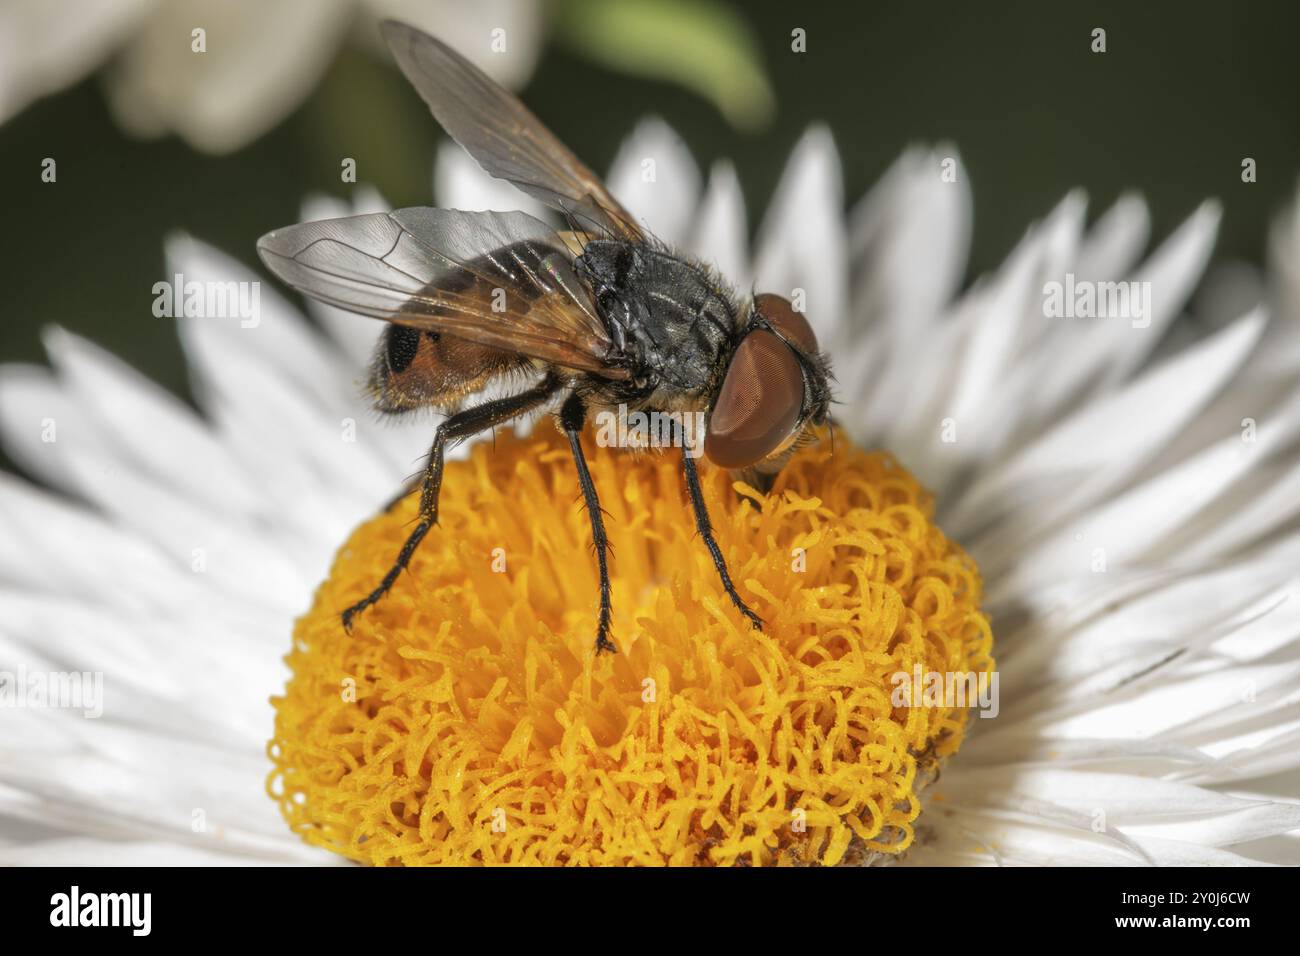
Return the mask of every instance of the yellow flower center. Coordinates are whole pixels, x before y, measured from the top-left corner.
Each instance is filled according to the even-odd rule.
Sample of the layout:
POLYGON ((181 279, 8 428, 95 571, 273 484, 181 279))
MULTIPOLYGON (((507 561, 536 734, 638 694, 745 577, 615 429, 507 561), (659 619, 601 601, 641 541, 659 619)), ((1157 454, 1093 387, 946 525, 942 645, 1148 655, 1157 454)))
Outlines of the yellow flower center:
POLYGON ((900 674, 990 674, 992 634, 979 605, 982 583, 973 561, 932 524, 932 499, 890 455, 857 450, 841 434, 798 451, 766 497, 705 464, 701 475, 717 538, 741 596, 767 623, 755 631, 728 600, 692 518, 677 451, 654 455, 585 445, 611 536, 615 654, 594 654, 599 577, 568 443, 545 422, 524 439, 506 431, 445 468, 439 521, 389 595, 343 632, 338 613, 370 590, 390 566, 411 527, 418 495, 360 526, 341 550, 310 611, 296 623, 285 695, 276 699, 269 788, 290 826, 308 842, 374 865, 478 864, 705 865, 874 862, 892 858, 910 846, 922 787, 964 738, 968 707, 899 698, 900 674))

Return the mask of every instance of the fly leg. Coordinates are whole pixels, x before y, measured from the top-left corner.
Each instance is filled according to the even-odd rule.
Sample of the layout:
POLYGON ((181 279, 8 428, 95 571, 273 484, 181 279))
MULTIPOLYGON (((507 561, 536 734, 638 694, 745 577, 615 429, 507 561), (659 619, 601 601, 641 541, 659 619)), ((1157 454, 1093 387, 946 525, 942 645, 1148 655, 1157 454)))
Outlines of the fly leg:
POLYGON ((408 564, 417 547, 438 519, 438 502, 444 462, 444 451, 448 442, 455 441, 507 422, 540 405, 558 390, 558 384, 548 379, 535 387, 516 395, 488 402, 452 415, 438 426, 425 470, 417 522, 403 546, 394 564, 371 593, 342 612, 342 624, 349 631, 356 615, 379 601, 388 591, 408 564))
POLYGON ((730 577, 724 557, 714 537, 694 461, 684 448, 683 453, 683 464, 687 487, 694 512, 697 530, 703 539, 712 557, 713 562, 726 592, 739 610, 751 621, 754 628, 761 630, 763 626, 763 620, 747 606, 738 594, 730 577))
POLYGON ((601 651, 615 652, 616 648, 609 638, 611 610, 611 590, 607 559, 608 541, 596 489, 587 465, 579 437, 585 421, 585 408, 580 397, 575 392, 566 399, 560 411, 561 426, 569 440, 592 529, 593 543, 596 550, 600 580, 600 598, 596 648, 598 656, 601 651))

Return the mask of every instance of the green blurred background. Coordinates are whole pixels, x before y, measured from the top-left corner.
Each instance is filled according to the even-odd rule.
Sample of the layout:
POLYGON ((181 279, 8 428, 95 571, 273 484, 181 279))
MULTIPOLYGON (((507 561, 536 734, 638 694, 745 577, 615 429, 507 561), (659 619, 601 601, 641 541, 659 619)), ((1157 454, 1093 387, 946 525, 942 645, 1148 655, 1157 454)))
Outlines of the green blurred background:
MULTIPOLYGON (((1146 195, 1158 241, 1206 196, 1224 200, 1225 216, 1216 256, 1262 263, 1268 223, 1294 194, 1300 165, 1300 59, 1295 52, 1297 4, 1278 2, 1106 2, 748 3, 730 8, 744 23, 775 95, 776 111, 769 124, 751 131, 726 123, 710 100, 679 84, 601 66, 580 37, 584 1, 554 3, 549 40, 522 98, 589 164, 603 172, 638 116, 660 114, 683 136, 703 168, 720 156, 736 163, 755 226, 795 141, 812 122, 829 123, 842 157, 847 198, 857 200, 910 142, 955 142, 969 170, 976 205, 970 277, 994 268, 1028 227, 1075 185, 1087 188, 1092 217, 1128 188, 1146 195), (1239 165, 1246 155, 1258 161, 1258 183, 1242 184, 1239 165), (1090 52, 1090 31, 1100 25, 1109 33, 1105 55, 1090 52), (807 30, 807 53, 790 52, 790 30, 807 30)), ((39 329, 56 322, 104 344, 171 389, 185 395, 185 375, 173 326, 150 315, 153 283, 165 277, 161 241, 168 231, 182 228, 255 266, 254 240, 268 229, 298 220, 302 195, 314 191, 345 195, 354 187, 339 182, 339 157, 356 156, 361 178, 399 206, 429 202, 433 152, 441 132, 394 68, 351 44, 342 48, 316 91, 279 128, 230 156, 203 156, 174 138, 148 142, 131 139, 113 125, 96 77, 29 107, 0 129, 5 315, 0 325, 0 360, 42 360, 39 329), (40 161, 59 157, 58 185, 40 183, 40 161)))

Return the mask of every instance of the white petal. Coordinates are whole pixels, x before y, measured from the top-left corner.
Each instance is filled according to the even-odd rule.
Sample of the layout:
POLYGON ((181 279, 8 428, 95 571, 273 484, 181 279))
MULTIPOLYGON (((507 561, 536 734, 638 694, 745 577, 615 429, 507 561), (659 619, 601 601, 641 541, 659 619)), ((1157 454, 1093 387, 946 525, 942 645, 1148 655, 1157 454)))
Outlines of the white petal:
POLYGON ((656 118, 641 121, 620 148, 606 182, 611 193, 627 210, 638 223, 643 223, 654 236, 671 246, 684 243, 696 212, 701 188, 701 178, 698 168, 685 143, 666 123, 656 118))
POLYGON ((911 149, 904 154, 850 214, 850 260, 853 266, 854 300, 851 319, 859 333, 887 334, 899 342, 911 342, 942 314, 964 277, 970 238, 972 201, 967 172, 954 147, 942 144, 932 150, 911 149))
POLYGON ((0 475, 0 583, 37 595, 77 594, 103 605, 114 605, 141 614, 169 601, 188 607, 195 597, 193 575, 182 576, 158 549, 149 545, 137 536, 83 507, 37 489, 7 474, 0 475), (132 588, 122 587, 117 575, 134 583, 132 588))
POLYGON ((91 4, 78 0, 46 0, 40 3, 6 3, 0 6, 0 123, 5 122, 36 98, 56 92, 72 84, 98 67, 118 45, 127 39, 140 21, 156 4, 158 0, 104 0, 91 4))
POLYGON ((30 365, 7 364, 0 366, 0 439, 7 454, 26 471, 55 487, 65 491, 77 491, 78 485, 69 461, 70 450, 76 447, 106 450, 92 417, 60 389, 51 372, 46 368, 30 365))
POLYGON ((1151 858, 1156 865, 1166 867, 1216 867, 1272 865, 1249 855, 1199 844, 1159 838, 1152 836, 1135 836, 1135 841, 1151 858))
POLYGON ((997 770, 965 772, 943 790, 958 804, 984 788, 979 798, 984 804, 1022 806, 1024 800, 1016 794, 1032 793, 1035 798, 1078 813, 1086 819, 1102 818, 1106 826, 1125 834, 1131 828, 1136 835, 1186 840, 1209 846, 1228 845, 1300 828, 1300 805, 1239 799, 1182 783, 1149 779, 1126 774, 1108 774, 1033 768, 1018 773, 1010 783, 997 770))
POLYGON ((1042 282, 1063 261, 1069 259, 1081 232, 1085 206, 1084 196, 1076 191, 1062 201, 1041 228, 1035 229, 1018 247, 993 282, 978 291, 981 299, 979 321, 972 322, 960 359, 948 412, 963 433, 958 449, 978 449, 971 454, 986 457, 1007 442, 1017 420, 1012 403, 1024 401, 1023 395, 1007 388, 1017 359, 1037 337, 1043 335, 1044 318, 1042 308, 1042 282))
POLYGON ((546 221, 551 221, 555 218, 544 204, 523 192, 507 181, 492 177, 485 171, 461 148, 453 142, 443 142, 439 146, 436 156, 434 174, 434 196, 439 207, 474 211, 494 210, 499 211, 519 210, 546 221))
POLYGON ((1291 317, 1293 323, 1300 314, 1300 187, 1298 187, 1295 196, 1286 213, 1275 222, 1270 234, 1268 254, 1269 263, 1276 278, 1277 292, 1281 314, 1291 317))
POLYGON ((230 0, 214 5, 201 0, 167 0, 133 37, 109 73, 108 97, 119 122, 141 136, 176 132, 198 150, 221 153, 237 149, 273 127, 306 97, 330 63, 352 17, 352 0, 282 0, 276 4, 249 0, 230 0), (206 30, 206 53, 192 50, 192 30, 206 30))
POLYGON ((693 256, 719 270, 722 276, 738 290, 746 290, 749 282, 747 250, 748 246, 747 223, 743 195, 733 165, 720 160, 711 171, 707 190, 689 242, 686 247, 693 256))
POLYGON ((1047 341, 1042 354, 1036 360, 1041 366, 1055 369, 1053 376, 1039 384, 1038 406, 1057 414, 1082 397, 1099 395, 1130 377, 1154 351, 1162 335, 1195 288, 1214 243, 1221 214, 1217 204, 1205 203, 1125 281, 1150 283, 1149 317, 1057 319, 1057 334, 1047 341))
POLYGON ((834 353, 847 331, 847 259, 840 160, 829 130, 820 126, 811 128, 796 145, 759 231, 754 276, 757 291, 773 292, 798 301, 823 348, 834 353))
POLYGON ((1150 215, 1145 201, 1136 194, 1126 194, 1101 216, 1090 231, 1073 268, 1078 278, 1096 281, 1120 279, 1131 270, 1150 236, 1150 215))
POLYGON ((185 846, 160 841, 96 840, 84 838, 64 838, 38 841, 0 848, 0 866, 90 867, 204 867, 312 864, 321 865, 344 865, 345 861, 333 854, 300 852, 286 846, 282 855, 256 855, 246 851, 232 852, 224 848, 220 840, 212 840, 206 845, 185 846))
POLYGON ((51 329, 44 337, 49 354, 64 383, 96 422, 103 443, 136 460, 157 482, 187 488, 195 498, 227 511, 253 508, 259 498, 255 485, 195 414, 177 399, 89 341, 58 329, 51 329))
POLYGON ((1237 370, 1256 343, 1264 325, 1264 316, 1254 315, 1147 372, 1125 388, 1082 408, 981 478, 944 522, 959 535, 972 524, 993 521, 1017 507, 991 538, 1004 557, 1017 553, 1013 544, 1028 534, 1041 535, 1045 528, 1091 502, 1119 484, 1162 447, 1237 370), (1024 507, 1041 501, 1042 507, 1024 507))

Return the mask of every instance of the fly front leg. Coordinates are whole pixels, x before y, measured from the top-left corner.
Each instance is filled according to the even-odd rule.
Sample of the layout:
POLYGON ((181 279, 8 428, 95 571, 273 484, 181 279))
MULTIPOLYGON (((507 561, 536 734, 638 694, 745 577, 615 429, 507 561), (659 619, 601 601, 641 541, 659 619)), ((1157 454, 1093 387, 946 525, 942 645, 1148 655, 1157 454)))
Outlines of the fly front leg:
POLYGON ((558 383, 548 380, 533 388, 515 395, 485 403, 450 416, 439 425, 429 455, 422 486, 421 498, 417 520, 392 567, 371 593, 342 612, 342 622, 345 629, 350 630, 356 615, 379 601, 389 590, 406 567, 419 544, 438 520, 438 503, 443 470, 445 449, 447 444, 507 422, 541 405, 558 390, 558 383))
POLYGON ((724 557, 715 539, 708 514, 694 461, 688 453, 688 449, 683 449, 683 464, 688 492, 693 508, 698 532, 704 540, 725 590, 735 605, 751 622, 754 628, 761 631, 764 621, 745 604, 737 592, 729 574, 724 557))
POLYGON ((580 434, 585 422, 585 407, 580 397, 575 392, 567 398, 560 410, 561 426, 569 440, 592 529, 593 541, 597 556, 600 581, 600 599, 596 645, 597 655, 602 651, 614 652, 618 650, 609 638, 611 611, 611 588, 608 568, 607 553, 609 546, 597 493, 580 442, 580 434))

